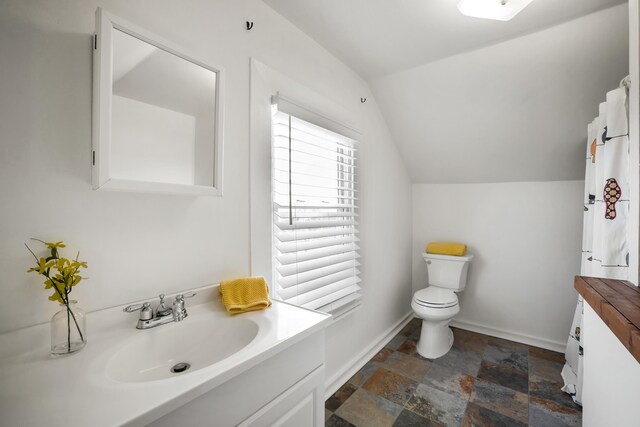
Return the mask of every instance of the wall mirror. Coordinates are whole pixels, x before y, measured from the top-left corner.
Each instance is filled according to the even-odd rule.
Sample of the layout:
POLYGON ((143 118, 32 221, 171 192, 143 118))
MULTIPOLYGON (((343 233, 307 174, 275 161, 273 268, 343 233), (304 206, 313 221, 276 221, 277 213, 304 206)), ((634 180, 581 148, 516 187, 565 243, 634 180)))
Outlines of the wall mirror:
POLYGON ((99 8, 96 12, 96 33, 94 37, 93 164, 93 188, 98 189, 222 196, 222 165, 223 69, 196 59, 185 50, 99 8))

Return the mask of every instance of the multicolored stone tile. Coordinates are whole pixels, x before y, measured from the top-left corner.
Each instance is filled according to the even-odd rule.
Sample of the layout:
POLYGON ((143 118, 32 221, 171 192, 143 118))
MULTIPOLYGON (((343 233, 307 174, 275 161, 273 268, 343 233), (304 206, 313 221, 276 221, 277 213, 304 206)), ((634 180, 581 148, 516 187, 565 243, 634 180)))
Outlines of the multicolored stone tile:
POLYGON ((574 409, 552 402, 535 398, 530 398, 529 415, 529 425, 533 427, 580 427, 582 422, 581 417, 581 411, 574 409))
POLYGON ((406 408, 427 419, 432 423, 448 426, 458 426, 461 424, 467 404, 467 400, 423 384, 419 384, 414 394, 405 406, 406 408))
POLYGON ((563 383, 561 373, 564 363, 559 363, 555 361, 534 356, 530 354, 528 367, 529 369, 529 375, 546 379, 551 381, 563 383))
POLYGON ((414 393, 418 383, 404 376, 399 375, 384 368, 379 368, 362 386, 362 388, 397 404, 404 405, 414 393))
POLYGON ((483 356, 483 360, 497 363, 514 369, 518 369, 526 372, 528 369, 528 349, 512 349, 491 345, 487 345, 483 356))
POLYGON ((525 427, 529 424, 514 419, 480 406, 474 403, 469 403, 465 415, 462 425, 464 427, 525 427))
POLYGON ((415 340, 409 339, 405 339, 405 341, 397 348, 397 352, 398 351, 411 356, 417 355, 416 342, 415 340))
POLYGON ((559 353, 554 351, 531 346, 529 348, 529 355, 532 357, 536 357, 541 359, 545 359, 551 361, 564 365, 565 361, 565 357, 563 353, 559 353))
POLYGON ((325 403, 325 408, 331 411, 335 411, 357 390, 356 386, 349 382, 347 382, 330 397, 325 403))
POLYGON ((400 345, 405 341, 406 341, 406 337, 401 335, 397 335, 389 341, 385 346, 385 347, 393 350, 397 350, 400 345))
POLYGON ((459 371, 446 366, 434 365, 420 382, 429 386, 465 399, 469 399, 473 388, 475 377, 459 372, 459 371))
POLYGON ((385 347, 380 350, 371 360, 373 362, 384 362, 389 355, 393 353, 393 350, 385 347))
POLYGON ((410 356, 400 352, 395 352, 389 356, 381 365, 387 369, 404 376, 419 382, 425 375, 429 371, 431 364, 428 360, 419 360, 418 358, 410 356))
POLYGON ((379 427, 388 427, 392 426, 398 416, 402 412, 403 407, 379 396, 364 389, 360 388, 336 411, 335 415, 356 426, 379 427))
POLYGON ((377 369, 379 369, 379 364, 370 361, 365 364, 366 365, 362 368, 347 381, 356 387, 359 387, 366 382, 377 369))
POLYGON ((528 393, 528 375, 526 371, 511 368, 494 362, 482 361, 480 369, 476 377, 502 386, 507 387, 519 392, 526 394, 528 393))
POLYGON ((398 417, 392 427, 445 427, 441 424, 434 423, 427 419, 409 410, 404 409, 398 417))
POLYGON ((421 329, 421 319, 413 319, 343 386, 325 402, 325 425, 329 427, 428 426, 446 427, 453 426, 493 426, 520 427, 528 424, 534 427, 577 426, 581 424, 581 408, 573 402, 569 396, 561 391, 562 381, 560 373, 564 364, 564 355, 551 351, 455 328, 453 348, 444 356, 434 360, 425 359, 417 353, 416 346, 421 329))
POLYGON ((332 416, 326 420, 325 421, 325 427, 355 427, 354 425, 334 414, 332 414, 332 416))
POLYGON ((433 361, 434 365, 445 366, 469 375, 474 376, 478 373, 482 359, 482 355, 474 351, 461 349, 460 348, 452 347, 447 354, 433 361))
POLYGON ((409 323, 403 327, 399 333, 399 335, 406 336, 412 335, 411 334, 416 327, 416 325, 409 322, 411 323, 409 323))
POLYGON ((414 328, 419 328, 422 324, 422 319, 415 317, 408 323, 414 328))
POLYGON ((420 337, 421 333, 421 325, 420 327, 414 328, 411 333, 408 337, 416 341, 418 341, 420 337))
POLYGON ((454 335, 454 341, 453 346, 460 349, 466 350, 470 350, 483 354, 487 344, 488 338, 486 335, 476 333, 456 328, 452 328, 454 335))
POLYGON ((488 341, 487 341, 489 345, 493 345, 499 347, 516 350, 520 349, 528 351, 529 347, 528 345, 496 337, 488 336, 488 341))
POLYGON ((529 400, 527 394, 521 393, 506 387, 478 379, 474 385, 470 401, 481 407, 486 408, 503 415, 525 423, 528 421, 528 410, 529 400))
POLYGON ((529 397, 553 402, 557 405, 561 405, 574 410, 580 410, 580 406, 574 403, 570 395, 562 391, 563 381, 553 381, 537 376, 530 374, 529 381, 529 397))

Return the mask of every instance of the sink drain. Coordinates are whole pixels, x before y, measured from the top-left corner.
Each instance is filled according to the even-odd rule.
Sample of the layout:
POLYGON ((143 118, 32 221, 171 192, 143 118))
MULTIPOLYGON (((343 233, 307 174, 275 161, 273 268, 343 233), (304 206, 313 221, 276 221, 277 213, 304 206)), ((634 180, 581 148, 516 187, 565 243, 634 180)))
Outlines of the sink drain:
POLYGON ((170 370, 173 373, 180 373, 184 372, 189 369, 191 365, 190 364, 185 362, 181 362, 174 365, 170 370))

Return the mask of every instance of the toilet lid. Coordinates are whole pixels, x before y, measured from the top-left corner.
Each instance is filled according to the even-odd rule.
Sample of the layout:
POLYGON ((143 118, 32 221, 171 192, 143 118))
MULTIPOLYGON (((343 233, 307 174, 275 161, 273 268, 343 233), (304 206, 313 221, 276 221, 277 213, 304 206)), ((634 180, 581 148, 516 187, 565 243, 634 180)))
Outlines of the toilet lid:
POLYGON ((440 288, 434 286, 430 286, 415 293, 414 299, 418 304, 430 307, 445 308, 454 306, 458 303, 458 299, 456 295, 452 290, 440 288))

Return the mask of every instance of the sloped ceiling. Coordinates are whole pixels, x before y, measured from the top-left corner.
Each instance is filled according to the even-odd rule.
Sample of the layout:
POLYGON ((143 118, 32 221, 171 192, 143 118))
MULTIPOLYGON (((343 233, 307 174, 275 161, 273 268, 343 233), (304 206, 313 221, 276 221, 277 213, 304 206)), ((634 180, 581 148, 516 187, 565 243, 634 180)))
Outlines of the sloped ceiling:
POLYGON ((508 23, 467 17, 460 14, 456 6, 456 0, 262 0, 301 29, 365 78, 381 76, 427 63, 432 61, 506 40, 566 21, 602 9, 626 2, 625 0, 535 0, 524 10, 508 23))
POLYGON ((628 72, 628 49, 627 8, 623 5, 580 18, 543 31, 464 54, 458 55, 372 81, 371 85, 414 183, 457 183, 578 180, 584 179, 587 125, 598 113, 598 105, 628 72))
POLYGON ((628 26, 627 3, 619 0, 536 0, 511 22, 500 22, 464 17, 456 9, 457 0, 348 0, 263 0, 368 80, 414 183, 458 183, 566 180, 583 179, 586 126, 598 112, 598 105, 628 72, 628 26))

